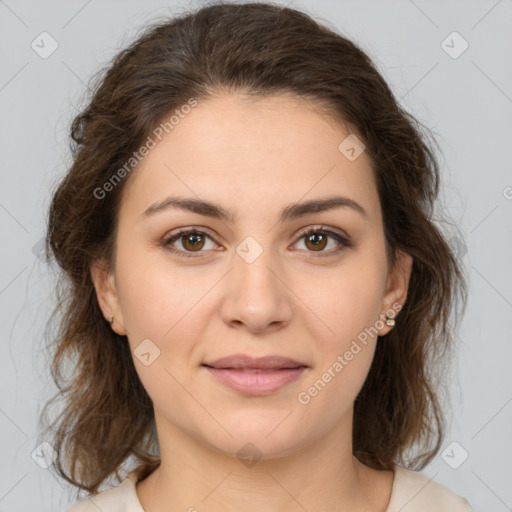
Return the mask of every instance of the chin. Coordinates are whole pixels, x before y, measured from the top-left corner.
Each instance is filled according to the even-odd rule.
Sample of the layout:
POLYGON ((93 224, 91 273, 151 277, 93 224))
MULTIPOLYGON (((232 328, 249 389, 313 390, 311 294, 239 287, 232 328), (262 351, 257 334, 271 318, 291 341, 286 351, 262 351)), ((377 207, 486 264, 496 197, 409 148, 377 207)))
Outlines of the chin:
POLYGON ((203 433, 205 442, 218 451, 241 460, 246 457, 250 460, 261 459, 275 459, 287 456, 307 444, 307 440, 304 436, 304 429, 295 423, 297 418, 292 419, 293 413, 286 419, 287 413, 282 408, 279 413, 269 414, 264 417, 259 413, 239 415, 229 421, 225 418, 218 420, 232 436, 231 438, 222 428, 216 429, 216 434, 212 437, 212 430, 203 433))
POLYGON ((257 462, 261 460, 270 460, 279 459, 287 456, 298 449, 298 445, 292 442, 290 438, 286 439, 271 439, 262 433, 260 437, 242 434, 228 440, 226 439, 210 445, 216 450, 226 455, 237 459, 248 467, 251 467, 257 462))

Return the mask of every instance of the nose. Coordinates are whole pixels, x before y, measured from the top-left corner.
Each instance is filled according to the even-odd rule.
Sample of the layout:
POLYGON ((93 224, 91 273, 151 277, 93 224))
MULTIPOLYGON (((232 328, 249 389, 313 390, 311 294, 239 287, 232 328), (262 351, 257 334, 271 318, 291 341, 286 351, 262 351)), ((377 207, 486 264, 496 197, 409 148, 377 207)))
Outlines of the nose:
MULTIPOLYGON (((272 332, 281 329, 290 323, 293 310, 293 294, 287 285, 286 272, 269 250, 264 250, 254 259, 254 252, 250 258, 243 251, 243 245, 233 258, 233 267, 226 277, 226 284, 224 289, 220 311, 223 321, 231 328, 246 329, 254 333, 272 332)), ((256 247, 252 246, 248 251, 254 251, 256 247)))

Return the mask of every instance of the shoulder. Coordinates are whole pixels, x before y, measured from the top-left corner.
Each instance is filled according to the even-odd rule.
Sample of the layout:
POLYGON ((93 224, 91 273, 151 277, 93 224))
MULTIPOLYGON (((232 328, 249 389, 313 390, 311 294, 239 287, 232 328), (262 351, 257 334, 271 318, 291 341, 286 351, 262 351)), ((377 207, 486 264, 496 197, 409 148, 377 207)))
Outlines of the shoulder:
POLYGON ((473 512, 469 503, 466 499, 454 493, 444 486, 438 483, 419 472, 407 469, 401 466, 395 465, 395 476, 390 501, 386 512, 473 512))
POLYGON ((76 505, 67 510, 66 512, 96 512, 100 511, 111 512, 144 512, 136 494, 136 477, 135 472, 131 472, 120 485, 103 491, 76 505))

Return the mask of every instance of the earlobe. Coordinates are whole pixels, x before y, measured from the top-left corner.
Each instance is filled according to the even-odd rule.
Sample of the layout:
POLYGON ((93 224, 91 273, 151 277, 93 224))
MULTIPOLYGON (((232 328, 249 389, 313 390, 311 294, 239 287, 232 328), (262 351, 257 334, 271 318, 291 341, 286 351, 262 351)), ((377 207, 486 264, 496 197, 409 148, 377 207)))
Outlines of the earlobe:
POLYGON ((98 303, 105 319, 116 333, 122 335, 126 335, 126 331, 120 306, 118 293, 115 281, 114 274, 108 268, 108 266, 104 260, 96 260, 91 264, 90 271, 91 278, 96 292, 98 303))

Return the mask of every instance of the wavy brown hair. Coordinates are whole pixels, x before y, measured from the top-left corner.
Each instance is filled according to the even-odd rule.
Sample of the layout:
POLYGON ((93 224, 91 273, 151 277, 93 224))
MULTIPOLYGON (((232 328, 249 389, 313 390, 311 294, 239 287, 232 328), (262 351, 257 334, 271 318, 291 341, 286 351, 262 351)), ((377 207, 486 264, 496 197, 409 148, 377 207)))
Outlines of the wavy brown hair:
POLYGON ((321 112, 346 125, 363 140, 371 160, 382 209, 390 262, 398 248, 414 257, 408 297, 395 328, 378 343, 369 374, 354 404, 353 453, 361 462, 375 469, 391 469, 394 462, 419 471, 440 451, 446 426, 441 391, 453 343, 450 322, 457 305, 465 305, 465 282, 457 260, 432 216, 439 189, 439 166, 427 132, 415 118, 403 110, 369 56, 354 43, 300 11, 267 3, 217 3, 151 25, 133 44, 123 50, 96 77, 88 104, 71 125, 73 163, 54 192, 49 209, 46 254, 58 262, 57 305, 50 321, 56 321, 51 338, 51 373, 59 391, 43 408, 46 430, 41 436, 58 452, 55 467, 61 477, 92 495, 113 474, 121 481, 119 471, 133 456, 140 480, 152 472, 160 462, 151 400, 138 378, 126 338, 113 332, 101 313, 90 273, 91 262, 102 257, 112 264, 117 218, 123 190, 135 172, 129 173, 98 200, 97 192, 137 151, 161 120, 193 98, 200 101, 226 90, 250 98, 290 92, 321 108, 321 112), (58 399, 64 408, 50 425, 46 418, 48 409, 58 399))

